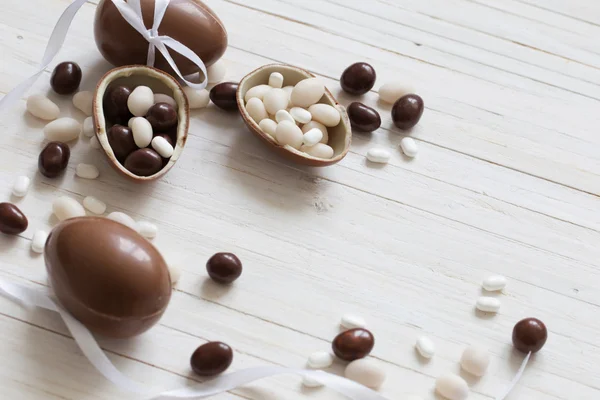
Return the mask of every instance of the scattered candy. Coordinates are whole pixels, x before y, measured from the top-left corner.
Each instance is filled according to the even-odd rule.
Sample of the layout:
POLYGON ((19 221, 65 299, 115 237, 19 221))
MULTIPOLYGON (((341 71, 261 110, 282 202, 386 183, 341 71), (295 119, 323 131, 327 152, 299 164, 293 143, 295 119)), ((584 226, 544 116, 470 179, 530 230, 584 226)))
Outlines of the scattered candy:
POLYGON ((31 180, 26 176, 20 176, 18 177, 17 177, 13 184, 12 190, 12 194, 17 197, 24 197, 27 193, 29 189, 31 180))
POLYGON ((378 129, 381 125, 381 118, 378 112, 374 109, 365 105, 365 104, 358 102, 352 102, 347 108, 347 113, 353 129, 365 132, 372 132, 378 129))
POLYGON ((340 122, 341 118, 340 112, 335 108, 327 104, 312 104, 308 109, 308 110, 312 116, 312 119, 316 121, 321 123, 327 127, 333 127, 337 126, 340 122))
POLYGON ((233 360, 233 352, 230 346, 221 342, 209 342, 198 347, 192 355, 190 362, 192 370, 198 375, 207 377, 217 375, 228 369, 233 360))
POLYGON ((341 86, 344 91, 350 94, 357 95, 361 95, 366 93, 372 89, 376 80, 376 73, 374 69, 370 64, 362 62, 358 62, 347 67, 342 74, 340 81, 341 86))
POLYGON ((289 100, 287 93, 283 89, 275 88, 271 88, 264 96, 263 101, 266 109, 269 114, 274 115, 281 110, 286 110, 289 100))
POLYGON ((146 221, 141 221, 137 223, 137 229, 140 234, 145 237, 149 239, 155 238, 157 236, 158 232, 158 227, 154 224, 150 222, 146 221))
POLYGON ((468 397, 469 393, 469 388, 465 380, 460 377, 456 375, 451 373, 447 373, 437 378, 436 383, 436 391, 442 396, 450 400, 464 400, 468 397))
POLYGON ((150 108, 154 103, 154 95, 153 90, 146 86, 138 86, 130 94, 127 99, 127 106, 130 112, 133 116, 140 117, 144 116, 150 108))
POLYGON ((400 82, 389 82, 379 87, 379 96, 380 100, 388 103, 393 104, 399 99, 404 96, 415 92, 414 88, 410 85, 405 84, 400 82))
POLYGON ((47 124, 44 128, 44 134, 47 140, 52 141, 67 142, 74 140, 78 138, 81 132, 82 128, 81 124, 75 120, 71 118, 59 118, 47 124))
POLYGON ((41 174, 49 178, 53 178, 59 176, 67 167, 70 156, 70 150, 69 146, 61 142, 49 142, 40 153, 38 160, 38 168, 41 174))
POLYGON ((318 143, 313 146, 301 146, 300 150, 314 157, 325 159, 331 159, 334 154, 333 148, 328 145, 322 143, 318 143))
POLYGON ((402 97, 395 102, 392 108, 392 119, 394 123, 399 129, 406 130, 410 129, 416 125, 419 122, 424 110, 424 102, 420 96, 414 94, 410 94, 402 97))
POLYGON ((282 145, 288 145, 296 149, 300 149, 302 144, 303 136, 301 129, 293 122, 286 120, 284 120, 277 125, 275 137, 278 143, 282 145))
POLYGON ((246 109, 251 117, 255 122, 259 122, 263 120, 268 118, 268 114, 262 101, 258 98, 254 97, 249 100, 246 105, 246 109))
POLYGON ((421 356, 427 359, 429 359, 433 357, 435 353, 435 344, 430 338, 425 336, 422 336, 417 339, 415 347, 421 356))
POLYGON ((153 130, 151 124, 146 118, 136 117, 132 123, 132 127, 131 129, 133 136, 134 141, 137 147, 142 148, 149 146, 152 140, 153 136, 153 130))
POLYGON ((59 221, 63 221, 67 219, 77 217, 81 217, 86 215, 85 210, 81 204, 74 199, 66 196, 57 198, 52 205, 53 212, 59 221))
POLYGON ((100 149, 101 147, 101 146, 96 136, 93 136, 90 140, 90 146, 95 149, 100 149))
POLYGON ((528 352, 536 353, 543 347, 547 340, 548 334, 547 329, 544 323, 538 319, 534 318, 527 318, 518 322, 513 329, 512 339, 514 347, 518 350, 525 353, 530 353, 528 352))
POLYGON ((212 65, 207 68, 208 82, 209 84, 222 82, 225 77, 227 70, 225 63, 222 59, 212 65))
POLYGON ((128 170, 134 174, 140 176, 149 176, 153 175, 161 170, 163 166, 163 162, 162 158, 155 150, 148 148, 145 148, 136 150, 127 156, 123 165, 128 170))
POLYGON ((50 84, 52 88, 57 94, 64 95, 73 94, 78 88, 82 78, 82 71, 78 64, 74 62, 62 62, 55 67, 50 78, 50 84))
POLYGON ((210 95, 208 91, 204 89, 198 91, 190 87, 187 86, 182 89, 186 95, 188 99, 190 109, 206 108, 210 101, 210 95))
POLYGON ((340 323, 341 326, 346 329, 362 328, 366 327, 366 323, 365 319, 359 316, 352 314, 346 314, 342 316, 340 323))
POLYGON ((335 355, 339 358, 346 361, 352 361, 363 358, 369 355, 374 346, 375 340, 371 332, 363 328, 356 328, 341 333, 332 341, 332 348, 335 355))
POLYGON ((490 363, 490 356, 489 352, 485 349, 477 346, 468 346, 464 351, 462 355, 460 363, 462 368, 463 369, 473 375, 480 377, 485 374, 490 363))
POLYGON ((268 85, 274 88, 282 88, 283 84, 284 78, 282 74, 277 72, 272 72, 274 73, 271 73, 268 81, 268 85))
POLYGON ((303 138, 303 144, 308 147, 313 146, 315 145, 321 141, 323 137, 323 133, 318 129, 314 128, 304 133, 303 138))
POLYGON ((218 107, 224 110, 230 111, 234 110, 238 110, 237 102, 236 98, 236 94, 238 87, 238 83, 232 82, 225 82, 217 85, 212 88, 209 94, 211 101, 218 107))
POLYGON ((255 97, 262 101, 264 100, 264 98, 265 94, 271 90, 273 88, 270 86, 265 84, 261 84, 253 87, 248 90, 245 95, 244 99, 247 103, 250 99, 255 97))
POLYGON ((89 211, 94 214, 99 215, 104 214, 104 211, 105 213, 107 207, 105 203, 95 197, 91 196, 88 196, 83 199, 83 206, 89 211))
POLYGON ((94 94, 90 91, 80 91, 74 95, 72 101, 74 106, 88 116, 92 116, 92 110, 93 100, 94 94))
POLYGON ((486 291, 500 291, 504 289, 507 285, 507 281, 506 277, 499 275, 493 275, 484 279, 482 286, 486 291))
POLYGON ((295 121, 302 124, 306 124, 312 120, 312 116, 310 112, 307 110, 303 108, 299 107, 292 107, 289 112, 295 121))
POLYGON ((478 298, 476 304, 476 308, 481 311, 486 312, 496 313, 500 310, 501 303, 499 299, 492 297, 482 296, 478 298))
POLYGON ((58 118, 60 114, 60 109, 56 104, 46 97, 41 95, 32 95, 27 98, 26 107, 27 111, 36 117, 45 120, 54 120, 58 118))
POLYGON ((43 253, 45 244, 48 236, 48 232, 41 230, 39 230, 34 233, 31 244, 31 250, 36 253, 43 253))
POLYGON ((366 156, 369 161, 376 163, 388 163, 391 156, 391 154, 387 149, 381 148, 373 148, 369 149, 366 156))
POLYGON ((96 179, 99 175, 99 171, 97 167, 93 165, 89 164, 81 163, 77 165, 76 170, 76 175, 81 178, 86 179, 96 179))
POLYGON ((175 286, 179 280, 181 275, 181 271, 177 266, 169 264, 171 265, 168 266, 171 282, 173 286, 175 286))
POLYGON ((229 284, 235 281, 242 273, 243 268, 241 262, 238 257, 231 253, 216 253, 208 260, 206 265, 207 271, 211 279, 222 284, 229 284))
POLYGON ((315 121, 311 121, 308 123, 302 126, 302 132, 305 133, 312 129, 316 128, 320 130, 323 134, 323 138, 321 139, 321 143, 327 144, 329 139, 329 137, 327 127, 319 122, 315 121))
POLYGON ((328 352, 322 351, 312 353, 309 357, 307 364, 309 368, 316 369, 322 369, 330 367, 332 364, 334 359, 332 354, 328 352))
POLYGON ((178 105, 174 99, 174 98, 168 95, 160 93, 155 93, 154 96, 154 104, 161 103, 165 103, 171 105, 174 109, 178 109, 178 105))
POLYGON ((283 121, 288 121, 293 123, 296 124, 296 121, 288 111, 283 109, 276 112, 275 117, 276 122, 279 123, 283 121))
MULTIPOLYGON (((132 92, 129 87, 121 85, 109 87, 104 96, 103 101, 103 111, 106 118, 114 123, 125 124, 133 115, 130 111, 128 106, 129 98, 132 92)), ((154 95, 152 98, 152 104, 154 104, 154 95)))
POLYGON ((162 157, 167 159, 171 157, 174 151, 173 147, 165 137, 161 136, 155 136, 152 140, 151 144, 153 149, 162 157))
POLYGON ((290 98, 293 105, 298 107, 307 108, 316 103, 322 98, 325 92, 325 85, 317 78, 308 78, 310 79, 305 79, 297 83, 294 87, 290 95, 290 98))
POLYGON ((167 103, 157 103, 150 107, 145 117, 148 121, 152 127, 153 131, 158 132, 163 131, 167 131, 172 128, 176 126, 178 122, 178 115, 175 107, 167 103))
POLYGON ((302 385, 308 388, 316 388, 324 386, 323 384, 316 380, 312 378, 305 375, 302 378, 302 385))
POLYGON ((28 220, 19 208, 15 205, 11 203, 4 202, 0 204, 0 232, 6 234, 15 235, 19 234, 23 232, 27 229, 28 225, 28 220))
POLYGON ((345 377, 370 388, 377 389, 383 384, 386 378, 386 374, 383 368, 376 361, 369 359, 359 359, 349 363, 345 370, 345 377))
POLYGON ((93 119, 92 117, 87 117, 84 121, 82 131, 83 135, 89 138, 93 137, 95 134, 95 130, 94 126, 93 119))
POLYGON ((275 137, 277 127, 277 123, 274 121, 270 119, 267 118, 260 121, 259 126, 262 131, 268 134, 273 137, 275 137))
POLYGON ((132 229, 137 231, 137 225, 135 221, 128 215, 122 212, 113 212, 109 214, 108 214, 106 218, 120 223, 132 229))
POLYGON ((411 157, 411 158, 416 156, 418 152, 418 147, 416 143, 412 138, 408 137, 405 137, 401 139, 400 146, 403 152, 407 157, 411 157))

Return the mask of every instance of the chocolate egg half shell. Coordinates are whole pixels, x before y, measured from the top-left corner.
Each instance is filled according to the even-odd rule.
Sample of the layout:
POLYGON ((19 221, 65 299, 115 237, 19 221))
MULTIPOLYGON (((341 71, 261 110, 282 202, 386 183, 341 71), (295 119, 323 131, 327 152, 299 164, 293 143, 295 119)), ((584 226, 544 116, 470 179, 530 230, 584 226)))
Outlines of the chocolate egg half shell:
POLYGON ((80 217, 66 220, 55 227, 48 237, 44 252, 47 273, 55 294, 62 306, 91 331, 108 337, 126 338, 138 335, 152 327, 160 318, 168 305, 171 295, 171 283, 168 268, 163 258, 153 245, 134 230, 117 222, 101 217, 80 217))
MULTIPOLYGON (((200 0, 171 0, 158 30, 159 34, 169 36, 183 44, 200 57, 207 67, 213 64, 224 54, 227 47, 227 33, 223 24, 213 11, 200 0)), ((111 0, 101 0, 97 7, 94 26, 95 40, 98 48, 106 60, 116 66, 120 66, 136 64, 146 64, 148 49, 148 43, 122 16, 111 0)), ((173 50, 168 50, 183 75, 188 75, 199 71, 198 67, 189 60, 173 50)), ((140 0, 145 27, 152 29, 155 4, 155 0, 140 0)), ((162 55, 157 50, 155 67, 168 72, 172 70, 162 55)))

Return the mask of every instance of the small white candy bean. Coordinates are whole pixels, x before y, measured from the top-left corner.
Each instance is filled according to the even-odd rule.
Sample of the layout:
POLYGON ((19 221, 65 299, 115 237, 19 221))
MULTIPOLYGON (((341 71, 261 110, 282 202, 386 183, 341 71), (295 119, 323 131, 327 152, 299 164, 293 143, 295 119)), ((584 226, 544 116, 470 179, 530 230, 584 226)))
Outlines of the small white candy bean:
POLYGON ((24 197, 27 193, 29 189, 31 180, 26 176, 18 176, 14 182, 13 185, 12 190, 12 194, 17 197, 24 197))
POLYGON ((262 131, 268 134, 273 137, 275 137, 276 132, 277 124, 276 122, 268 118, 267 118, 260 121, 259 126, 262 131))
POLYGON ((428 359, 432 358, 435 353, 435 345, 431 339, 425 336, 422 336, 418 338, 415 346, 420 355, 428 359))
POLYGON ((176 110, 178 107, 178 105, 174 98, 168 95, 160 93, 156 93, 155 95, 154 93, 154 104, 159 103, 165 103, 169 104, 175 108, 176 110))
POLYGON ((464 351, 462 355, 460 363, 462 368, 466 371, 476 376, 480 377, 485 374, 490 363, 490 356, 489 352, 485 349, 477 346, 468 346, 464 351))
POLYGON ((59 107, 56 104, 46 97, 41 95, 32 95, 27 98, 26 107, 27 111, 36 117, 45 120, 53 120, 59 117, 60 111, 59 107))
POLYGON ((379 96, 382 101, 392 104, 396 102, 400 98, 408 94, 415 93, 415 89, 412 85, 406 84, 399 82, 389 82, 379 87, 379 96))
POLYGON ((288 102, 288 107, 286 108, 290 108, 292 107, 291 96, 291 92, 292 92, 294 87, 292 86, 286 86, 281 89, 283 90, 287 93, 289 101, 288 102))
POLYGON ((385 372, 378 363, 370 359, 358 359, 348 364, 344 373, 345 377, 370 388, 377 389, 382 385, 386 378, 386 374, 385 372))
POLYGON ((263 102, 268 113, 274 115, 280 110, 286 110, 288 103, 288 97, 286 92, 282 89, 276 88, 272 88, 264 95, 263 102))
POLYGON ((295 124, 296 122, 295 120, 288 111, 284 110, 279 110, 275 115, 275 120, 279 123, 283 121, 289 121, 295 124))
POLYGON ((437 378, 436 383, 436 391, 441 395, 446 398, 450 400, 464 400, 468 398, 469 392, 469 388, 465 380, 460 377, 456 375, 451 373, 447 373, 437 378))
POLYGON ((482 286, 486 291, 500 291, 504 289, 507 285, 507 281, 506 277, 499 275, 493 275, 488 277, 483 281, 482 286))
POLYGON ((134 116, 139 117, 145 116, 152 105, 154 105, 154 93, 149 87, 145 86, 138 86, 133 90, 128 98, 127 103, 129 110, 134 116))
POLYGON ((89 211, 94 214, 101 215, 102 213, 103 215, 106 210, 106 204, 100 200, 95 197, 91 196, 88 196, 83 199, 83 206, 89 211))
POLYGON ((156 237, 158 233, 158 227, 154 224, 150 222, 146 221, 141 221, 137 223, 137 229, 140 234, 146 238, 151 239, 156 237))
POLYGON ((151 145, 152 143, 152 148, 164 158, 169 158, 173 155, 174 149, 172 145, 163 137, 157 136, 152 139, 151 145))
POLYGON ((313 146, 320 142, 323 136, 322 132, 318 129, 314 128, 303 134, 303 141, 304 145, 309 146, 313 146))
POLYGON ((100 149, 101 147, 101 146, 96 136, 93 136, 90 140, 90 146, 95 149, 100 149))
POLYGON ((131 130, 133 122, 136 118, 137 118, 139 117, 133 117, 129 119, 128 122, 128 126, 131 130))
POLYGON ((152 142, 153 134, 153 130, 151 124, 146 118, 138 117, 133 120, 131 128, 135 144, 140 148, 144 148, 148 146, 152 142))
POLYGON ((71 218, 84 216, 86 215, 85 210, 81 204, 74 199, 66 196, 55 199, 52 205, 53 212, 60 222, 61 221, 71 218))
POLYGON ((303 375, 302 381, 302 385, 309 388, 315 388, 324 386, 323 384, 316 380, 306 375, 303 375))
POLYGON ((322 351, 312 353, 309 357, 307 364, 309 368, 316 369, 321 369, 330 367, 333 364, 334 358, 332 354, 328 352, 322 351))
POLYGON ((485 312, 498 313, 501 303, 499 299, 492 297, 481 296, 483 297, 479 297, 476 303, 476 308, 481 311, 485 312))
POLYGON ((108 213, 107 218, 120 223, 132 229, 137 231, 137 225, 136 223, 131 217, 124 213, 120 212, 113 212, 109 214, 108 213))
POLYGON ((292 107, 289 112, 290 114, 298 123, 305 124, 309 123, 312 119, 312 117, 311 113, 307 110, 300 107, 292 107))
POLYGON ((83 127, 82 131, 83 135, 89 138, 90 138, 95 135, 94 128, 93 117, 88 117, 84 120, 83 125, 83 127))
POLYGON ((96 179, 99 175, 99 171, 97 167, 93 165, 89 164, 81 163, 76 166, 76 175, 81 178, 88 179, 96 179))
POLYGON ((271 90, 273 88, 270 86, 265 84, 261 84, 251 88, 247 91, 243 99, 247 102, 252 98, 256 97, 262 101, 264 98, 265 94, 271 90))
POLYGON ((175 265, 169 264, 168 267, 169 272, 172 286, 176 285, 179 280, 181 276, 181 270, 175 265))
POLYGON ((335 107, 325 104, 314 104, 308 108, 308 110, 312 116, 312 119, 316 121, 321 123, 327 127, 334 127, 338 125, 341 119, 340 113, 335 107))
POLYGON ((366 327, 366 323, 365 319, 359 316, 351 314, 346 314, 342 316, 340 324, 343 328, 349 329, 362 328, 366 327))
POLYGON ((279 144, 284 145, 289 145, 294 148, 299 149, 302 144, 303 137, 301 129, 293 122, 292 122, 286 120, 281 122, 277 126, 275 136, 279 144))
POLYGON ((227 69, 225 62, 221 59, 215 63, 207 68, 208 83, 218 83, 222 81, 225 77, 227 69))
POLYGON ((322 143, 318 143, 313 146, 301 146, 300 150, 314 157, 325 159, 331 159, 334 154, 333 148, 328 145, 322 143))
POLYGON ((75 120, 71 118, 60 118, 47 124, 44 128, 44 134, 47 140, 52 141, 68 142, 78 138, 81 132, 82 128, 81 124, 75 120))
POLYGON ((203 108, 207 107, 210 101, 210 95, 208 90, 204 89, 198 91, 190 87, 185 86, 183 90, 186 95, 188 99, 190 109, 196 109, 203 108))
POLYGON ((277 72, 272 72, 274 73, 271 73, 268 81, 268 85, 274 88, 282 88, 283 84, 284 78, 282 74, 277 72))
POLYGON ((404 137, 401 141, 400 146, 404 154, 408 157, 415 157, 418 152, 418 147, 416 143, 412 138, 408 137, 404 137))
POLYGON ((391 156, 390 152, 388 150, 381 148, 373 148, 369 149, 366 156, 369 161, 376 163, 388 163, 391 156))
POLYGON ((256 98, 251 98, 246 105, 246 110, 250 116, 257 123, 269 117, 263 103, 260 99, 256 98))
POLYGON ((293 89, 290 96, 291 102, 295 106, 307 108, 319 101, 325 92, 325 85, 317 78, 310 78, 301 81, 296 84, 293 89))
POLYGON ((302 129, 303 133, 305 133, 314 128, 320 129, 323 134, 323 137, 320 142, 326 144, 328 143, 329 137, 327 127, 319 122, 315 121, 310 121, 310 122, 304 125, 303 125, 302 129))
POLYGON ((46 231, 40 230, 34 233, 31 244, 31 250, 36 253, 43 253, 46 241, 47 241, 48 234, 46 231))
POLYGON ((74 106, 88 116, 92 116, 93 94, 91 91, 80 91, 73 96, 72 101, 74 106))

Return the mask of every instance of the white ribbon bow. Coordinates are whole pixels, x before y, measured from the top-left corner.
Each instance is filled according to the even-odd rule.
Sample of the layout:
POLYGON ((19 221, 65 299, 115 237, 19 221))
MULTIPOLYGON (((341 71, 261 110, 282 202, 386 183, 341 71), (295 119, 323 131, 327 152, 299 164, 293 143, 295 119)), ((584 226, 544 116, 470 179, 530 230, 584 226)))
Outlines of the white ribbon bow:
MULTIPOLYGON (((155 0, 155 11, 152 29, 145 29, 141 7, 140 0, 130 0, 126 2, 122 0, 111 0, 125 20, 149 42, 147 65, 153 66, 155 61, 155 49, 159 50, 176 74, 189 86, 197 90, 204 89, 207 84, 207 73, 205 64, 194 52, 184 45, 168 36, 159 36, 158 30, 171 0, 155 0), (204 73, 204 80, 200 83, 195 83, 185 80, 168 51, 167 46, 182 55, 194 63, 204 73)), ((16 87, 0 100, 0 113, 6 110, 20 99, 34 83, 39 76, 50 64, 60 50, 63 44, 70 26, 79 9, 85 4, 87 0, 74 0, 65 10, 57 22, 49 39, 44 55, 36 72, 16 87)))

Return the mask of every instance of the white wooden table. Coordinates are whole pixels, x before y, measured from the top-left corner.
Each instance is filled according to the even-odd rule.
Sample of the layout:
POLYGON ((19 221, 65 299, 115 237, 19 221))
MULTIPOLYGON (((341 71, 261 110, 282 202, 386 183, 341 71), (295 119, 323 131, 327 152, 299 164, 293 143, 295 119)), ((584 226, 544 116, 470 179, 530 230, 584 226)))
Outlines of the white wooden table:
MULTIPOLYGON (((51 201, 59 195, 96 196, 108 202, 109 208, 155 222, 161 229, 155 245, 184 271, 167 313, 157 326, 134 341, 100 341, 110 358, 123 372, 158 392, 200 381, 190 373, 188 361, 193 349, 208 340, 224 340, 236 350, 232 370, 263 365, 302 367, 311 351, 328 349, 342 313, 351 312, 366 317, 377 342, 373 355, 389 373, 381 393, 394 400, 413 394, 432 400, 435 377, 445 372, 459 372, 458 359, 467 344, 485 345, 494 356, 488 374, 480 380, 469 379, 474 400, 495 398, 512 378, 523 356, 511 348, 511 329, 522 317, 535 316, 545 321, 551 333, 547 344, 536 356, 510 399, 545 400, 596 400, 600 398, 600 248, 600 3, 592 0, 208 0, 230 32, 227 79, 236 80, 263 63, 282 62, 304 67, 319 75, 344 105, 354 100, 340 91, 338 79, 345 67, 356 61, 369 61, 378 71, 378 85, 395 78, 415 83, 427 106, 422 122, 411 133, 421 149, 415 160, 405 159, 397 147, 403 134, 392 126, 389 108, 378 102, 375 90, 361 99, 381 112, 383 127, 371 135, 355 134, 350 154, 338 165, 320 170, 292 165, 271 153, 246 130, 241 121, 213 107, 192 113, 190 138, 180 163, 159 183, 133 187, 109 168, 101 154, 82 139, 73 147, 69 168, 63 179, 49 180, 37 174, 37 157, 41 148, 43 123, 24 113, 24 100, 0 119, 0 163, 1 201, 11 201, 10 188, 16 176, 26 174, 34 181, 29 195, 17 203, 29 217, 29 229, 18 237, 0 236, 0 276, 26 284, 46 285, 43 259, 29 251, 33 232, 52 227, 51 201), (244 261, 244 275, 231 289, 219 287, 207 280, 204 263, 216 251, 233 251, 244 261), (497 272, 510 278, 498 316, 488 316, 473 312, 482 279, 497 272), (424 333, 435 340, 438 354, 428 363, 418 358, 412 345, 424 333), (393 153, 390 164, 376 169, 365 162, 366 151, 373 146, 385 146, 393 153), (86 160, 101 167, 100 179, 91 181, 74 178, 75 165, 86 160)), ((111 385, 89 364, 55 314, 25 310, 2 298, 0 302, 0 399, 137 399, 111 385)), ((35 70, 53 26, 70 0, 2 0, 0 19, 0 92, 5 93, 35 70)), ((74 60, 85 70, 81 89, 92 89, 99 76, 110 68, 94 46, 92 27, 95 4, 91 1, 79 12, 57 61, 74 60)), ((266 379, 215 399, 342 399, 328 389, 306 390, 295 376, 266 379)), ((50 70, 46 71, 29 93, 47 93, 50 70)), ((63 115, 84 119, 66 100, 59 100, 63 115)), ((341 363, 331 371, 342 372, 341 363)))

